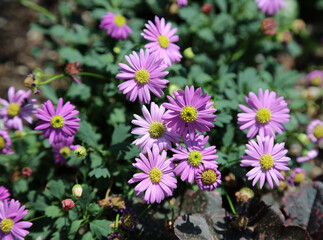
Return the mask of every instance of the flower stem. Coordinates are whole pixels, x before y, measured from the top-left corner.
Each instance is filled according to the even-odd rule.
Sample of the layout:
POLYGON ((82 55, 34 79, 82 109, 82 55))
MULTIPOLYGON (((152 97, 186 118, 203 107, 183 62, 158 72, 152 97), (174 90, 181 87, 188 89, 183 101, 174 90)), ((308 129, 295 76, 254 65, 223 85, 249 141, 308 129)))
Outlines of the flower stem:
POLYGON ((118 229, 118 225, 120 216, 119 212, 116 217, 115 224, 115 231, 119 230, 118 229))
POLYGON ((236 212, 231 200, 228 194, 228 193, 225 192, 225 195, 229 203, 231 209, 234 215, 236 215, 236 212))
POLYGON ((28 220, 27 221, 31 222, 37 220, 47 217, 48 216, 45 215, 41 216, 28 220))
POLYGON ((45 8, 38 5, 37 4, 27 0, 21 0, 20 2, 21 4, 34 10, 40 12, 45 15, 53 21, 56 22, 56 17, 49 11, 45 8))
POLYGON ((138 219, 145 213, 149 210, 152 205, 150 204, 149 204, 146 209, 141 212, 138 217, 138 219))
POLYGON ((61 75, 57 75, 45 81, 39 83, 39 86, 45 85, 57 79, 61 78, 65 76, 65 74, 59 74, 61 75))
POLYGON ((107 78, 102 75, 94 73, 85 72, 81 72, 74 75, 79 76, 89 76, 101 79, 105 79, 107 78))

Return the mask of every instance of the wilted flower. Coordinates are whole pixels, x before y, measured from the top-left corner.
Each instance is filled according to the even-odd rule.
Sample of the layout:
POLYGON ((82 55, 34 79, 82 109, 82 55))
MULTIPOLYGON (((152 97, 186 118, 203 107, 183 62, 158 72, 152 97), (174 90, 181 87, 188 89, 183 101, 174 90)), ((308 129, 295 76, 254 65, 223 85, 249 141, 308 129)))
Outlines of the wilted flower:
POLYGON ((284 2, 284 0, 255 0, 256 4, 257 3, 259 10, 260 8, 262 13, 266 13, 269 15, 271 15, 277 13, 280 9, 281 8, 285 8, 286 6, 284 2))
POLYGON ((23 124, 22 119, 25 119, 30 125, 33 121, 32 117, 29 115, 35 113, 38 106, 35 104, 37 100, 35 99, 27 99, 31 96, 31 91, 18 90, 15 94, 15 87, 10 87, 8 91, 8 101, 4 99, 0 98, 0 104, 4 106, 0 110, 0 116, 3 120, 5 127, 9 129, 16 129, 22 132, 23 130, 23 124))
POLYGON ((13 153, 11 149, 11 139, 9 133, 7 131, 3 130, 0 129, 0 154, 11 154, 13 153))
POLYGON ((202 12, 207 15, 211 13, 212 9, 212 5, 208 3, 207 3, 203 5, 201 9, 202 12))
POLYGON ((290 158, 285 156, 287 152, 284 148, 285 143, 274 144, 274 138, 268 136, 264 137, 257 136, 257 143, 253 140, 249 141, 246 145, 247 149, 245 151, 246 155, 242 156, 243 160, 241 162, 240 166, 245 167, 254 167, 246 175, 249 180, 253 179, 252 185, 254 186, 260 179, 260 188, 262 188, 266 179, 270 187, 273 188, 273 179, 277 186, 279 186, 279 179, 284 179, 284 178, 280 171, 285 171, 289 170, 288 166, 288 162, 290 158))
POLYGON ((75 204, 73 200, 71 199, 64 199, 66 200, 62 200, 62 204, 63 210, 70 210, 74 208, 75 204))
POLYGON ((28 74, 24 81, 25 88, 26 86, 27 88, 32 89, 36 86, 35 81, 35 75, 33 74, 28 74))
POLYGON ((200 190, 212 191, 214 189, 219 185, 222 183, 221 178, 221 173, 217 170, 217 166, 215 165, 209 165, 205 166, 201 166, 197 171, 195 177, 196 182, 200 190))
POLYGON ((311 149, 311 150, 306 152, 305 156, 300 156, 296 158, 296 161, 299 163, 301 163, 309 161, 316 158, 318 155, 318 149, 314 148, 315 149, 311 149))
POLYGON ((64 99, 60 98, 57 105, 56 112, 52 102, 49 100, 42 104, 42 109, 38 108, 35 117, 41 120, 37 124, 35 130, 42 130, 42 134, 45 138, 49 138, 49 144, 58 143, 72 136, 76 133, 79 128, 79 123, 80 119, 75 117, 80 111, 74 110, 75 106, 69 103, 69 101, 63 105, 63 100, 64 99))
POLYGON ((82 158, 86 156, 87 154, 86 148, 82 146, 77 147, 74 151, 74 155, 75 154, 77 158, 82 158))
POLYGON ((82 84, 78 78, 77 78, 76 74, 80 73, 82 70, 82 68, 80 66, 80 60, 77 60, 77 61, 70 63, 67 64, 65 68, 66 73, 72 77, 78 84, 82 84))
POLYGON ((99 28, 107 30, 107 34, 116 39, 126 39, 132 32, 131 28, 127 25, 127 19, 123 16, 120 14, 115 14, 111 12, 107 12, 102 18, 99 28))
POLYGON ((312 121, 308 126, 307 129, 307 134, 309 138, 312 142, 316 144, 320 144, 323 140, 323 121, 321 121, 317 119, 317 120, 312 121))
POLYGON ((123 213, 121 219, 122 225, 124 229, 131 231, 135 230, 137 223, 137 217, 134 212, 133 209, 126 209, 123 213))
POLYGON ((173 35, 177 32, 177 28, 171 29, 171 23, 166 24, 164 18, 159 19, 156 15, 155 18, 155 24, 150 21, 145 25, 147 29, 141 34, 144 38, 152 42, 145 45, 145 48, 150 50, 150 52, 156 53, 159 57, 159 58, 163 59, 164 63, 170 66, 175 62, 179 62, 181 60, 182 56, 179 51, 180 48, 175 44, 173 44, 179 40, 179 38, 177 35, 173 35))
POLYGON ((277 32, 277 24, 274 19, 275 18, 269 17, 265 19, 264 19, 261 24, 261 29, 263 30, 264 34, 269 35, 275 35, 277 32))
POLYGON ((121 238, 121 236, 119 232, 115 232, 111 234, 106 238, 109 240, 120 240, 124 238, 121 238))
POLYGON ((71 151, 73 151, 77 149, 80 145, 73 145, 74 137, 68 137, 59 142, 52 145, 52 151, 54 156, 55 162, 55 163, 59 163, 63 165, 66 163, 67 159, 71 154, 71 151))
POLYGON ((289 178, 288 179, 289 184, 292 186, 298 185, 306 179, 306 171, 302 168, 294 168, 289 178))
POLYGON ((32 176, 32 174, 33 172, 31 168, 27 167, 26 167, 21 170, 21 174, 27 179, 32 176))
POLYGON ((126 197, 119 196, 118 194, 114 194, 114 195, 108 198, 108 201, 104 200, 103 201, 101 205, 108 207, 112 209, 116 212, 123 212, 126 208, 126 204, 128 200, 126 197))
POLYGON ((20 207, 20 202, 13 199, 9 200, 11 201, 3 200, 5 201, 0 201, 0 239, 4 240, 23 239, 24 239, 24 237, 30 233, 26 229, 26 228, 30 228, 33 224, 31 222, 23 221, 19 221, 27 215, 28 211, 29 210, 25 210, 25 206, 20 207))
POLYGON ((169 81, 162 78, 168 74, 168 71, 164 70, 168 67, 164 64, 162 64, 163 60, 159 58, 156 54, 150 54, 149 50, 144 51, 143 49, 140 49, 140 56, 135 52, 131 55, 125 57, 129 65, 119 63, 120 68, 119 70, 120 74, 117 74, 116 78, 121 79, 125 79, 129 80, 118 85, 119 90, 129 98, 133 103, 138 96, 141 105, 143 101, 149 105, 151 99, 150 90, 155 96, 160 97, 164 94, 162 89, 167 87, 166 85, 169 81))
POLYGON ((316 86, 323 86, 323 71, 319 70, 315 70, 311 71, 307 76, 306 79, 309 84, 316 86))
POLYGON ((235 194, 237 202, 246 202, 250 199, 254 197, 254 192, 249 188, 245 187, 241 189, 237 192, 235 194))
POLYGON ((10 194, 8 190, 8 189, 3 186, 0 186, 0 201, 9 200, 10 194))
POLYGON ((73 196, 77 197, 75 198, 77 199, 82 196, 83 189, 81 185, 79 184, 77 184, 73 186, 72 191, 73 196))

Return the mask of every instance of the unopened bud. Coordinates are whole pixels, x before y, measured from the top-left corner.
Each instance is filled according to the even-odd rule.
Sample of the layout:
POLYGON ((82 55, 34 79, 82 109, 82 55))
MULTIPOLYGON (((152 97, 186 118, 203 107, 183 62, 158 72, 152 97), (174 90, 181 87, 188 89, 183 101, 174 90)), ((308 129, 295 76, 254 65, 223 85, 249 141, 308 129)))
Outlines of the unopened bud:
POLYGON ((261 24, 261 28, 263 31, 265 35, 275 35, 277 32, 277 24, 274 19, 275 18, 269 17, 265 19, 264 19, 261 24))
POLYGON ((305 30, 306 29, 306 25, 304 21, 301 19, 296 19, 292 22, 292 26, 291 27, 293 31, 294 32, 298 34, 305 30))
POLYGON ((185 57, 188 59, 193 59, 195 55, 194 52, 193 52, 191 47, 187 48, 186 48, 183 53, 184 54, 184 58, 185 57))
POLYGON ((174 95, 173 92, 176 91, 180 90, 180 86, 178 84, 174 83, 170 83, 169 86, 169 93, 174 99, 174 95))
POLYGON ((85 148, 86 147, 81 146, 77 148, 74 152, 74 154, 75 154, 77 158, 81 158, 86 156, 87 152, 85 148))
POLYGON ((122 50, 118 47, 114 47, 113 50, 114 53, 119 54, 121 51, 122 50))
POLYGON ((201 9, 202 12, 207 15, 211 13, 212 9, 212 5, 207 3, 203 5, 201 9))
POLYGON ((285 44, 287 44, 291 42, 292 40, 292 35, 290 31, 288 30, 286 30, 282 32, 277 35, 277 40, 282 43, 285 44))
POLYGON ((26 167, 22 169, 21 174, 27 179, 32 175, 33 171, 30 169, 32 168, 26 167))
POLYGON ((75 204, 73 200, 71 199, 64 199, 66 200, 62 200, 62 204, 63 210, 70 210, 74 208, 75 204))
POLYGON ((77 184, 73 186, 72 191, 73 196, 77 197, 75 198, 77 199, 82 196, 83 189, 81 185, 79 184, 77 184))

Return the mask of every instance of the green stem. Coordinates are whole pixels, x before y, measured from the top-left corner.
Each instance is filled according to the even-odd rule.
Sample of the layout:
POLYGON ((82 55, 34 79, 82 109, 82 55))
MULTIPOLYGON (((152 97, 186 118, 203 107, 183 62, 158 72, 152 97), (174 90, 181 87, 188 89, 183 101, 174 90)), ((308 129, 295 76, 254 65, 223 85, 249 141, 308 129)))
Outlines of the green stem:
POLYGON ((41 216, 34 218, 30 220, 26 220, 30 222, 37 220, 47 217, 48 216, 45 215, 41 216))
POLYGON ((229 203, 231 209, 234 215, 236 215, 236 212, 231 200, 228 194, 225 192, 225 195, 229 203))
POLYGON ((115 231, 119 230, 118 229, 118 225, 120 216, 119 212, 116 217, 115 224, 115 231))
POLYGON ((105 79, 107 78, 102 75, 94 73, 85 72, 81 72, 77 74, 74 75, 79 76, 89 76, 101 79, 105 79))
POLYGON ((138 216, 138 218, 139 218, 145 213, 149 210, 152 205, 150 204, 149 204, 146 209, 141 212, 138 216))
POLYGON ((50 19, 51 19, 51 20, 56 22, 56 17, 49 11, 45 8, 38 5, 37 4, 27 0, 21 0, 20 3, 25 6, 30 8, 41 13, 45 15, 50 19))
POLYGON ((45 81, 39 83, 39 86, 45 85, 57 79, 61 78, 65 76, 65 74, 62 74, 55 76, 45 81))

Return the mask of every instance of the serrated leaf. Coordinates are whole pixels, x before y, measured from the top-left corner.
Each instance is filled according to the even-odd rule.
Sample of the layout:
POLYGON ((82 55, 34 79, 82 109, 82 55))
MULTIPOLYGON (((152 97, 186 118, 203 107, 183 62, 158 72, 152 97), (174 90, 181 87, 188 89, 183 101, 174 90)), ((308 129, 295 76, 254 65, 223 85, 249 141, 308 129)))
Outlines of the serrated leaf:
POLYGON ((58 98, 55 91, 51 86, 47 85, 44 85, 40 87, 40 90, 42 94, 43 94, 50 100, 55 104, 57 104, 58 100, 58 98))
POLYGON ((233 143, 232 142, 234 135, 234 126, 230 124, 228 124, 226 130, 225 134, 223 135, 223 139, 222 139, 224 146, 229 146, 233 143))
POLYGON ((82 220, 76 220, 78 221, 73 221, 70 227, 70 230, 68 236, 69 234, 69 238, 74 239, 74 237, 76 233, 80 227, 82 222, 84 221, 82 220))
POLYGON ((91 171, 90 171, 88 175, 91 177, 95 176, 97 178, 104 177, 102 178, 110 177, 110 173, 107 168, 102 168, 102 167, 100 168, 96 168, 91 171))
POLYGON ((90 146, 96 149, 98 148, 98 141, 100 137, 99 135, 95 133, 94 129, 92 127, 88 122, 84 121, 83 120, 80 124, 80 128, 78 131, 77 136, 84 142, 90 146))
POLYGON ((96 236, 97 238, 101 239, 102 236, 105 237, 112 231, 112 229, 110 225, 113 222, 106 220, 95 220, 90 223, 90 227, 92 234, 96 236))
POLYGON ((59 55, 63 58, 67 60, 69 62, 74 62, 78 60, 81 60, 79 61, 83 62, 83 58, 81 53, 76 49, 68 47, 61 47, 63 48, 59 49, 59 55))
POLYGON ((77 201, 79 205, 83 208, 81 209, 85 209, 89 204, 93 198, 94 197, 94 193, 88 185, 82 185, 83 190, 82 195, 77 201))
POLYGON ((51 194, 52 195, 60 200, 62 200, 64 195, 65 190, 65 186, 62 180, 52 180, 48 183, 49 186, 49 190, 51 194))
POLYGON ((73 82, 70 86, 68 92, 67 91, 67 96, 73 99, 78 98, 79 98, 84 101, 88 100, 90 98, 91 94, 91 88, 84 84, 81 85, 73 82))
POLYGON ((129 126, 124 125, 126 124, 120 124, 116 126, 113 132, 112 137, 111 145, 113 145, 124 142, 124 140, 125 140, 130 136, 129 131, 132 128, 129 126))
POLYGON ((99 167, 102 163, 102 159, 100 155, 96 153, 91 153, 90 156, 91 164, 91 168, 93 169, 99 167))
POLYGON ((60 216, 62 216, 62 212, 60 208, 56 206, 48 206, 45 210, 45 215, 51 218, 56 218, 60 216))

